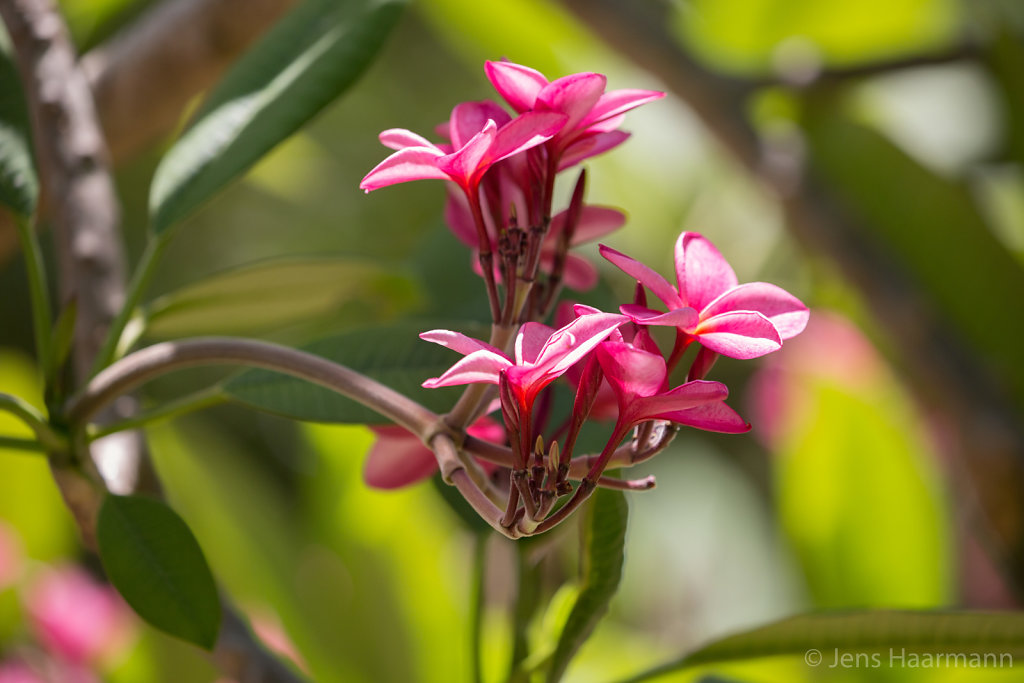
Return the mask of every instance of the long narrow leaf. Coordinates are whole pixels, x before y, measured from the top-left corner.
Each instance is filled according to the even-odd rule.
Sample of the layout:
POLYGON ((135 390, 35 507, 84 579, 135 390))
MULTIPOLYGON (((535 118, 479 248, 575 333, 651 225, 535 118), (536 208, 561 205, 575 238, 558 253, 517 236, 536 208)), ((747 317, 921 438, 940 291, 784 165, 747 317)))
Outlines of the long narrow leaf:
POLYGON ((638 683, 701 665, 781 655, 801 655, 810 667, 826 667, 844 654, 864 654, 863 665, 875 668, 898 668, 920 666, 932 662, 964 662, 962 666, 1006 667, 1024 653, 1024 613, 876 611, 800 615, 718 640, 683 656, 630 678, 622 683, 638 683))
POLYGON ((153 229, 159 234, 182 219, 240 175, 282 140, 290 136, 354 83, 373 58, 394 25, 406 0, 306 0, 252 49, 228 73, 201 110, 194 125, 172 146, 155 173, 150 199, 153 229))

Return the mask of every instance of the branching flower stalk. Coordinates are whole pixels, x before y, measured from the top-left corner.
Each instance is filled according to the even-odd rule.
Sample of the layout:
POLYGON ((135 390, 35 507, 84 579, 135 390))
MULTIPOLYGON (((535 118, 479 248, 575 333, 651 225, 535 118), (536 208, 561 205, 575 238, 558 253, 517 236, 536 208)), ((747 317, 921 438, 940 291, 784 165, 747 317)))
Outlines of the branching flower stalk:
MULTIPOLYGON (((665 448, 680 425, 727 433, 747 432, 749 425, 724 403, 729 391, 722 383, 704 380, 719 354, 747 360, 777 350, 806 326, 807 308, 793 296, 769 283, 738 284, 732 269, 710 242, 696 233, 682 233, 675 247, 677 288, 644 264, 602 245, 601 254, 637 282, 637 297, 614 314, 567 302, 557 311, 555 328, 542 322, 555 307, 563 285, 583 291, 596 284, 595 266, 571 252, 573 246, 599 237, 621 226, 625 217, 614 209, 584 205, 586 175, 580 172, 567 210, 553 216, 556 175, 622 143, 629 135, 618 129, 625 112, 663 97, 663 93, 641 90, 605 91, 605 76, 582 72, 551 81, 535 70, 509 62, 487 62, 485 69, 489 80, 514 113, 491 100, 459 103, 440 130, 449 140, 435 144, 405 129, 389 129, 380 134, 381 142, 396 151, 367 174, 360 186, 367 191, 412 180, 437 179, 448 181, 447 221, 454 234, 473 251, 472 264, 484 281, 492 317, 492 334, 487 342, 449 330, 432 330, 419 335, 465 356, 442 375, 423 382, 423 387, 467 386, 454 408, 443 419, 451 431, 436 441, 424 440, 433 448, 442 472, 490 525, 511 538, 542 533, 566 520, 599 485, 642 491, 654 486, 652 477, 625 482, 604 476, 606 469, 642 463, 665 448), (504 510, 450 465, 456 459, 471 465, 471 456, 503 466, 493 477, 505 490, 504 510), (577 441, 586 424, 606 418, 615 422, 600 455, 573 457, 577 441), (506 430, 501 444, 466 436, 460 432, 483 415, 499 409, 506 430), (546 430, 553 411, 551 392, 555 382, 567 382, 577 393, 571 413, 553 433, 546 430), (700 346, 683 385, 669 389, 669 375, 692 345, 700 346), (667 355, 662 353, 647 327, 675 327, 675 343, 667 355), (669 309, 663 312, 647 307, 646 288, 669 309), (631 431, 636 433, 631 444, 621 445, 631 431)), ((387 438, 380 439, 371 457, 388 453, 387 438)), ((401 471, 388 481, 403 480, 401 471)))

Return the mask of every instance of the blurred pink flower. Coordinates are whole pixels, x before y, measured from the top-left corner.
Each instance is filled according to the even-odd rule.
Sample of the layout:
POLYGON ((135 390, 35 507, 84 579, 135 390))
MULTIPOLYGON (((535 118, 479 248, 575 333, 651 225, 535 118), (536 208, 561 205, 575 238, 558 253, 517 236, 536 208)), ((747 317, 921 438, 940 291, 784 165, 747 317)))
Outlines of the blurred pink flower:
POLYGON ((769 358, 751 378, 748 390, 748 401, 751 418, 756 427, 755 434, 768 446, 776 445, 783 439, 795 422, 808 411, 810 402, 808 378, 828 379, 840 385, 857 389, 868 394, 876 389, 886 370, 878 353, 864 335, 847 319, 836 313, 817 312, 800 338, 792 342, 793 347, 790 352, 769 358))
POLYGON ((112 587, 98 583, 83 570, 72 566, 46 569, 33 582, 26 597, 26 607, 30 621, 40 643, 53 653, 72 663, 95 662, 115 656, 126 646, 132 635, 133 626, 128 609, 112 587))
POLYGON ((710 350, 732 358, 747 359, 761 356, 781 348, 783 340, 794 337, 804 329, 809 315, 807 307, 795 297, 777 286, 761 282, 738 284, 735 273, 717 249, 699 233, 685 232, 679 236, 675 248, 675 264, 678 287, 674 287, 658 273, 645 265, 603 244, 600 248, 603 256, 646 287, 666 305, 668 312, 662 313, 633 303, 620 308, 638 324, 676 327, 689 340, 696 340, 710 350))
POLYGON ((0 683, 48 683, 45 679, 41 677, 25 664, 16 660, 0 662, 0 683))
MULTIPOLYGON (((370 426, 377 437, 365 461, 363 473, 364 480, 369 486, 381 489, 391 489, 403 487, 418 482, 431 476, 439 469, 433 452, 425 446, 420 439, 404 428, 396 425, 370 426)), ((465 431, 472 436, 494 443, 502 443, 505 439, 505 427, 485 415, 479 419, 465 431)), ((493 468, 489 463, 481 462, 485 469, 493 468)))

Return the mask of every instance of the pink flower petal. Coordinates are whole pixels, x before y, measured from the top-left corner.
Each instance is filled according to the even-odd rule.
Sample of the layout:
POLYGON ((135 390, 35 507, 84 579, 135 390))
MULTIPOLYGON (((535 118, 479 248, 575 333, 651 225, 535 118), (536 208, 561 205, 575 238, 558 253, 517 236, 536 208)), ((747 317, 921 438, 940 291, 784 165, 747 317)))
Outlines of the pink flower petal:
POLYGON ((463 146, 453 153, 439 158, 436 163, 438 168, 446 174, 468 193, 474 193, 480 177, 486 171, 490 164, 488 160, 490 151, 493 146, 497 130, 497 124, 492 120, 488 120, 481 131, 476 134, 463 146))
POLYGON ((458 188, 454 183, 447 183, 448 191, 444 211, 445 221, 455 236, 462 242, 468 246, 475 248, 479 248, 479 241, 475 224, 465 193, 458 188))
POLYGON ((559 160, 558 170, 561 171, 580 163, 585 160, 603 153, 625 142, 632 134, 622 131, 615 130, 606 132, 595 132, 582 135, 575 139, 563 150, 559 160))
POLYGON ((602 256, 652 291, 670 309, 682 308, 684 304, 675 288, 670 285, 662 276, 652 269, 636 260, 604 245, 600 245, 599 249, 602 256))
POLYGON ((425 179, 448 179, 449 175, 438 167, 438 163, 445 155, 435 148, 409 147, 400 150, 385 159, 366 175, 360 184, 360 188, 367 192, 399 183, 425 179))
POLYGON ((565 285, 571 289, 580 292, 589 291, 597 285, 599 277, 596 267, 585 258, 576 254, 569 253, 566 258, 562 278, 565 285))
POLYGON ((782 341, 774 325, 765 317, 759 313, 748 311, 732 311, 701 321, 694 332, 702 345, 723 355, 739 359, 755 358, 777 350, 782 347, 782 341))
POLYGON ((585 72, 565 76, 549 83, 537 94, 535 108, 559 112, 568 115, 564 130, 572 131, 581 123, 598 101, 604 91, 607 79, 601 74, 585 72))
POLYGON ((808 308, 798 299, 778 286, 768 283, 756 282, 739 285, 727 291, 708 304, 701 314, 706 318, 729 311, 746 310, 760 313, 769 319, 778 331, 780 338, 784 340, 794 337, 805 329, 809 316, 808 308))
POLYGON ((595 313, 581 316, 569 324, 553 333, 537 357, 536 365, 549 374, 560 375, 590 352, 618 327, 629 320, 626 316, 608 313, 595 313))
POLYGON ((376 426, 370 428, 378 436, 364 463, 363 473, 364 481, 371 487, 382 489, 392 489, 401 487, 417 482, 430 476, 438 469, 436 459, 431 451, 425 447, 419 439, 401 426, 376 426))
POLYGON ((750 430, 750 425, 731 408, 721 402, 713 402, 689 409, 662 415, 662 419, 666 419, 678 424, 685 425, 708 431, 724 433, 744 433, 750 430))
POLYGON ((684 232, 679 237, 675 246, 675 263, 680 293, 686 304, 700 310, 722 293, 736 286, 737 280, 735 273, 721 254, 708 240, 698 233, 684 232))
POLYGON ((409 130, 396 128, 383 131, 379 135, 380 142, 387 147, 395 150, 399 150, 411 147, 421 147, 432 148, 436 146, 421 136, 409 130))
MULTIPOLYGON (((579 222, 573 235, 572 245, 576 246, 599 238, 621 227, 626 222, 626 216, 620 211, 609 207, 585 205, 581 210, 579 222)), ((568 210, 559 213, 552 218, 551 225, 548 235, 552 243, 558 243, 551 237, 557 237, 560 232, 565 229, 565 224, 568 214, 568 210)))
POLYGON ((486 350, 501 356, 506 357, 503 352, 490 344, 454 331, 438 329, 420 333, 419 338, 440 345, 466 355, 481 350, 486 350))
POLYGON ((535 363, 540 352, 554 332, 553 328, 538 322, 526 322, 520 329, 515 342, 515 362, 520 365, 535 363))
POLYGON ((722 402, 728 395, 728 390, 724 384, 718 382, 704 381, 695 381, 686 383, 667 392, 638 399, 635 406, 630 406, 631 410, 635 410, 643 420, 652 419, 665 419, 664 415, 680 411, 688 410, 712 402, 722 402))
POLYGON ((463 147, 478 133, 483 130, 489 120, 494 121, 498 128, 509 122, 511 118, 508 113, 495 102, 489 100, 460 103, 453 108, 449 124, 449 136, 454 148, 459 149, 463 147))
POLYGON ((512 363, 505 357, 488 350, 480 350, 469 354, 460 360, 438 378, 432 378, 423 382, 422 386, 426 388, 434 388, 475 383, 488 383, 497 384, 500 372, 512 367, 512 363))
POLYGON ((552 112, 527 112, 514 119, 499 130, 488 158, 493 163, 538 145, 546 141, 564 127, 566 118, 563 114, 552 112))
POLYGON ((595 354, 607 380, 612 387, 624 409, 641 397, 652 396, 666 387, 667 377, 666 363, 662 357, 621 342, 605 342, 596 347, 595 354))
POLYGON ((676 327, 685 331, 691 331, 698 325, 699 316, 696 310, 690 307, 677 308, 666 313, 661 313, 645 307, 632 304, 620 305, 620 311, 638 324, 676 327))
POLYGON ((503 61, 486 61, 485 66, 485 73, 496 90, 517 112, 522 113, 533 109, 538 94, 548 83, 547 79, 538 71, 515 63, 503 61))
POLYGON ((608 119, 619 116, 628 111, 647 103, 660 99, 666 96, 664 92, 637 89, 620 89, 604 93, 599 99, 583 122, 583 126, 590 126, 608 119))

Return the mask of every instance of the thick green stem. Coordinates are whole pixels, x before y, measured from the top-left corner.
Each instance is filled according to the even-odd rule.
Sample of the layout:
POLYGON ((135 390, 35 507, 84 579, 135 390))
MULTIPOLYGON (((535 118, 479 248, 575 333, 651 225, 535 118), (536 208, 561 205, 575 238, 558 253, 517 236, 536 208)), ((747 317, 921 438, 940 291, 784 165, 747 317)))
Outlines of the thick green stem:
POLYGON ((25 439, 13 437, 0 436, 0 450, 23 451, 27 453, 39 454, 43 454, 47 451, 39 441, 32 439, 25 439))
POLYGON ((27 220, 20 216, 15 216, 14 220, 24 256, 29 291, 37 357, 37 363, 44 364, 49 354, 52 334, 51 308, 48 283, 40 247, 34 228, 27 220))

